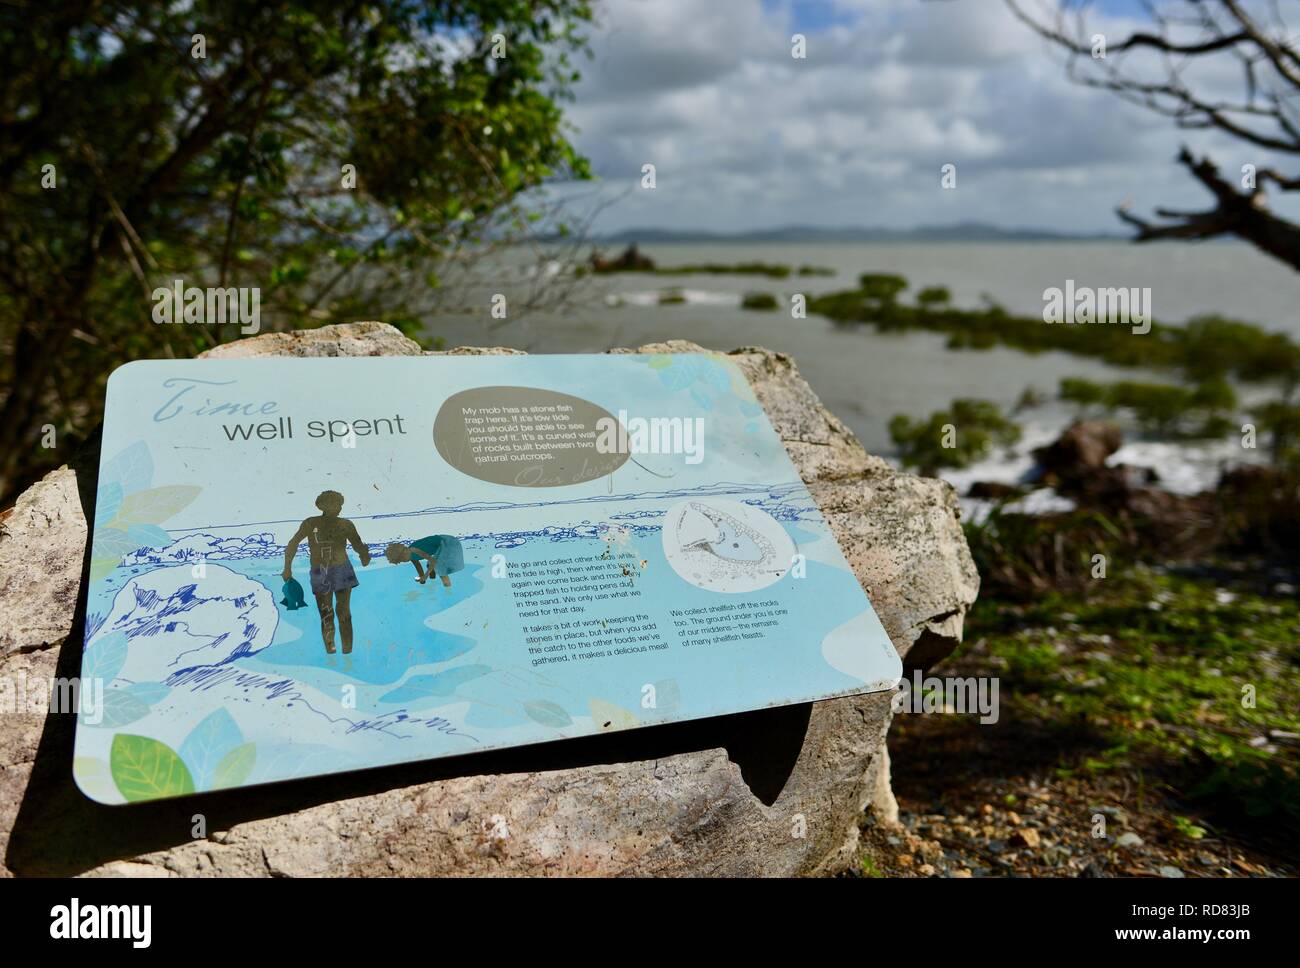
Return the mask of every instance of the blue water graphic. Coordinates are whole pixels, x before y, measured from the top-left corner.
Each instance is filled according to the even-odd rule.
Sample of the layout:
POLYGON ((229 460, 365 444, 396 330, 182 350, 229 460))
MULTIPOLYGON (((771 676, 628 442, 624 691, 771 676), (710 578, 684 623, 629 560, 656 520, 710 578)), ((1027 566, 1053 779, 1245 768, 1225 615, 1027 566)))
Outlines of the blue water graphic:
MULTIPOLYGON (((414 569, 408 564, 379 566, 374 560, 367 569, 354 562, 360 585, 351 592, 354 644, 346 672, 351 679, 372 684, 395 684, 410 667, 446 662, 473 649, 476 639, 430 628, 426 621, 481 591, 484 584, 476 577, 477 565, 452 575, 453 587, 447 588, 436 578, 421 585, 416 583, 414 569)), ((283 668, 306 667, 343 669, 342 640, 336 617, 335 656, 327 655, 322 639, 319 613, 312 600, 309 608, 293 611, 280 607, 281 627, 272 646, 258 654, 259 661, 283 668)), ((278 573, 251 572, 250 576, 271 588, 278 579, 278 573)))

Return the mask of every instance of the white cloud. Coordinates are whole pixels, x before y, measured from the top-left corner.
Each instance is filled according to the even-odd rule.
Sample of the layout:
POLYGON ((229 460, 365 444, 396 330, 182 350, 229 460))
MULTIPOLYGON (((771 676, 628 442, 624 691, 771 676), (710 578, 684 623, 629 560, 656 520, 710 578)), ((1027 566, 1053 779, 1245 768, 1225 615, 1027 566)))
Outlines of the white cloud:
MULTIPOLYGON (((570 116, 580 129, 575 141, 613 195, 627 195, 602 213, 597 231, 645 225, 728 231, 790 223, 905 226, 969 220, 1080 231, 1122 231, 1112 208, 1129 197, 1141 208, 1202 206, 1205 197, 1172 161, 1181 141, 1204 147, 1224 142, 1215 136, 1177 131, 1168 121, 1066 79, 1060 57, 994 0, 836 0, 822 5, 823 22, 804 27, 801 6, 752 0, 605 0, 570 116), (959 166, 958 191, 942 191, 938 171, 949 161, 959 166), (635 189, 645 162, 656 164, 658 187, 652 192, 635 189), (790 34, 807 33, 807 59, 790 57, 790 34)), ((1208 79, 1217 89, 1234 81, 1218 67, 1208 79)), ((1123 36, 1125 23, 1100 20, 1111 37, 1123 36)))

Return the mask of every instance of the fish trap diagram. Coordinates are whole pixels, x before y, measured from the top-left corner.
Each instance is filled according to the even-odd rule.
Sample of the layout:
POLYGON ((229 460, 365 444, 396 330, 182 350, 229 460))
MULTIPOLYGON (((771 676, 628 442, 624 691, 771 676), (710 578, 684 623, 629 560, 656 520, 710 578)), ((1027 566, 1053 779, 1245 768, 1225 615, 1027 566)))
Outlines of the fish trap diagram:
POLYGON ((662 533, 663 548, 669 564, 680 577, 695 586, 712 592, 739 593, 755 591, 776 583, 789 569, 796 551, 795 544, 781 523, 761 509, 731 499, 685 500, 668 508, 662 533))

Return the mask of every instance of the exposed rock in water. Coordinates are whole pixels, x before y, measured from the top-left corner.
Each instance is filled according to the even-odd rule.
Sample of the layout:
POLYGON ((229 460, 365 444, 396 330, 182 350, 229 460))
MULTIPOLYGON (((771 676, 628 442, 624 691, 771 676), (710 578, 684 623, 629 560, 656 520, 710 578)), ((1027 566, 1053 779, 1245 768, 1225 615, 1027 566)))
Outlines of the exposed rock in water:
POLYGON ((272 593, 262 584, 213 562, 206 565, 202 582, 191 578, 192 570, 187 564, 158 568, 130 578, 117 593, 111 608, 87 648, 108 637, 121 636, 128 658, 118 675, 131 682, 159 682, 193 667, 225 665, 241 657, 253 655, 270 646, 275 625, 256 622, 256 613, 276 615, 272 593))
POLYGON ((1179 513, 1187 502, 1154 486, 1160 478, 1154 469, 1123 464, 1108 465, 1107 461, 1124 443, 1119 426, 1107 421, 1087 420, 1071 424, 1053 443, 1032 451, 1041 471, 1041 481, 1083 505, 1116 510, 1122 509, 1154 517, 1179 513))
POLYGON ((630 271, 653 271, 656 266, 652 259, 641 254, 636 244, 632 243, 627 246, 621 255, 614 259, 604 259, 593 251, 590 261, 592 271, 598 273, 610 273, 630 271))
POLYGON ((1018 485, 999 482, 981 481, 972 482, 966 495, 972 498, 992 500, 1013 500, 1025 496, 1026 488, 1018 485))
MULTIPOLYGON (((71 770, 74 718, 35 710, 0 716, 0 874, 184 875, 647 874, 784 875, 841 871, 856 859, 860 818, 868 805, 892 814, 884 739, 890 720, 890 695, 879 693, 517 749, 121 807, 93 804, 74 787, 71 770), (193 838, 196 812, 206 817, 207 838, 193 838)), ((917 641, 928 665, 954 650, 979 582, 958 522, 958 503, 949 484, 902 474, 866 452, 840 421, 823 408, 788 356, 748 347, 733 353, 829 522, 905 662, 917 641)), ((76 614, 85 570, 86 510, 92 510, 97 456, 89 453, 79 469, 60 468, 29 489, 0 520, 0 678, 45 680, 79 673, 85 615, 76 614)), ((388 325, 360 323, 241 340, 209 352, 210 357, 416 355, 421 349, 388 325)), ((676 342, 642 347, 643 352, 698 352, 694 343, 676 342)), ((514 352, 463 347, 458 354, 514 352)))
POLYGON ((1085 477, 1105 467, 1106 460, 1120 448, 1123 440, 1119 426, 1107 421, 1088 420, 1072 423, 1053 444, 1033 450, 1033 455, 1043 471, 1044 482, 1049 484, 1068 483, 1085 477))

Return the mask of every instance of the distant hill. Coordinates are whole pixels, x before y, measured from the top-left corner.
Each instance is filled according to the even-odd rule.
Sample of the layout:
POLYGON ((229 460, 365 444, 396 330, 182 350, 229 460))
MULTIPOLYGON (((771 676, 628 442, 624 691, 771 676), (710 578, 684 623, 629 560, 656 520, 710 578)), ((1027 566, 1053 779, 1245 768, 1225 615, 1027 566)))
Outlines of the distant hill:
POLYGON ((711 242, 716 243, 775 242, 826 243, 864 242, 1010 242, 1124 240, 1128 236, 1105 233, 1070 233, 1036 229, 1009 229, 978 222, 966 222, 943 226, 923 226, 907 229, 895 229, 876 227, 845 227, 829 228, 799 225, 788 225, 742 232, 679 231, 659 228, 636 228, 592 236, 595 242, 614 244, 635 242, 639 244, 711 242))

